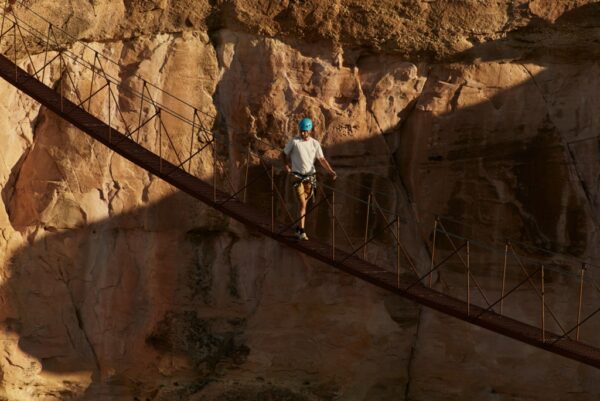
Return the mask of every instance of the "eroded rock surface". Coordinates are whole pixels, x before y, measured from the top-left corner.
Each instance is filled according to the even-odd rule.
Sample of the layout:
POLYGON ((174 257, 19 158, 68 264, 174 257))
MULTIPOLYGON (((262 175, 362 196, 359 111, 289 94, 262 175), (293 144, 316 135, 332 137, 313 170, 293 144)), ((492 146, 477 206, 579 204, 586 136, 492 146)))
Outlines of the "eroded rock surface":
MULTIPOLYGON (((1 81, 0 122, 2 206, 0 210, 0 260, 0 399, 17 400, 356 400, 597 400, 600 392, 594 369, 472 327, 387 294, 264 239, 179 192, 98 144, 6 83, 1 81)), ((216 150, 231 165, 243 162, 244 151, 234 145, 257 137, 276 148, 286 143, 301 116, 312 116, 327 155, 341 176, 335 187, 358 199, 374 192, 381 206, 402 215, 401 240, 419 266, 428 268, 434 214, 445 215, 464 223, 450 228, 458 234, 491 242, 508 237, 561 253, 598 260, 599 199, 596 134, 600 125, 595 106, 600 103, 595 22, 600 9, 593 1, 312 1, 101 1, 62 3, 45 1, 26 3, 118 63, 111 71, 132 87, 136 73, 217 118, 204 120, 230 144, 216 150)), ((356 242, 363 238, 366 205, 347 198, 339 216, 356 242)), ((390 238, 381 238, 367 249, 369 260, 394 267, 396 255, 390 238)), ((482 281, 500 277, 500 264, 490 256, 479 256, 482 281)), ((463 278, 459 266, 437 275, 435 285, 453 289, 463 278)), ((568 314, 569 303, 560 301, 561 283, 557 278, 547 289, 557 312, 568 314)), ((211 150, 192 167, 208 179, 214 174, 211 150)), ((309 232, 328 234, 327 212, 309 222, 309 232)), ((515 314, 536 315, 539 304, 507 305, 515 314)), ((123 90, 117 96, 125 111, 138 101, 123 90)), ((278 158, 278 152, 264 144, 254 148, 268 159, 278 158)), ((62 35, 60 39, 75 53, 85 50, 62 35)), ((599 323, 591 322, 584 335, 597 333, 599 323)), ((47 79, 54 84, 62 78, 55 69, 47 79)), ((373 214, 372 226, 384 226, 383 219, 373 214)), ((249 199, 263 201, 262 186, 249 199)), ((285 176, 278 172, 277 183, 285 189, 285 176)), ((103 105, 90 105, 100 115, 103 105)))

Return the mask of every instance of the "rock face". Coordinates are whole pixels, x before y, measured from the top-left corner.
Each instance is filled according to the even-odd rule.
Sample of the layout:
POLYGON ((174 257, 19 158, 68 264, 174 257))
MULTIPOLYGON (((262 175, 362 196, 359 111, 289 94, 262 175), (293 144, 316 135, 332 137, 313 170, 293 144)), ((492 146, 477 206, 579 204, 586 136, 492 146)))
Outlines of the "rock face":
MULTIPOLYGON (((0 84, 0 125, 2 204, 0 211, 0 400, 182 400, 365 400, 598 400, 600 389, 594 369, 469 326, 385 293, 265 239, 181 193, 101 146, 2 80, 0 84)), ((257 137, 276 147, 284 146, 300 116, 312 116, 327 155, 341 177, 335 187, 349 194, 339 215, 355 241, 363 237, 366 206, 354 200, 375 193, 381 206, 402 215, 401 240, 419 266, 429 267, 434 214, 463 222, 449 227, 456 234, 495 244, 505 237, 592 261, 600 257, 597 244, 600 203, 597 132, 600 127, 596 30, 600 7, 591 0, 436 1, 154 0, 59 2, 40 0, 25 3, 120 64, 113 72, 127 83, 136 73, 217 118, 204 121, 231 144, 218 149, 219 157, 232 166, 241 163, 245 154, 233 145, 257 137)), ((395 248, 383 236, 367 249, 368 259, 385 266, 395 266, 395 248)), ((565 315, 570 304, 560 300, 562 285, 558 276, 547 285, 553 307, 565 315)), ((437 276, 435 286, 452 288, 464 278, 457 266, 437 276)), ((475 255, 485 281, 500 275, 498 261, 475 255)), ((328 233, 327 211, 308 222, 309 232, 328 233)), ((194 168, 210 178, 213 154, 207 153, 194 168)), ((506 306, 521 315, 540 306, 523 303, 506 306)), ((264 144, 255 148, 270 160, 279 154, 264 144)), ((590 321, 582 334, 592 338, 599 322, 590 321)), ((137 100, 122 92, 118 97, 124 106, 137 100)), ((62 38, 72 52, 83 52, 80 46, 62 38)), ((258 183, 252 201, 265 200, 258 183)), ((383 219, 372 213, 374 227, 384 227, 383 219)), ((59 71, 51 71, 49 83, 59 82, 59 71)), ((277 173, 278 186, 286 188, 284 174, 277 173)))

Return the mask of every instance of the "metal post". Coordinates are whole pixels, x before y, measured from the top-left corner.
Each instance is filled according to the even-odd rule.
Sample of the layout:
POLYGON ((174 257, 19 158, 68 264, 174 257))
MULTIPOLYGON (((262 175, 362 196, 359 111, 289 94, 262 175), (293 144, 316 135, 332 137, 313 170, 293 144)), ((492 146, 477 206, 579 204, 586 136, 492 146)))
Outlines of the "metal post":
POLYGON ((582 266, 580 276, 579 300, 577 319, 576 340, 579 341, 580 337, 580 324, 581 318, 582 302, 583 298, 584 278, 584 274, 586 267, 585 262, 582 266))
POLYGON ((188 173, 191 173, 192 169, 193 148, 194 139, 195 133, 195 123, 197 114, 197 110, 195 108, 192 120, 192 128, 190 144, 189 152, 188 165, 188 173))
POLYGON ((500 315, 504 314, 503 313, 503 306, 505 290, 506 280, 507 260, 508 253, 509 243, 506 243, 505 248, 504 262, 503 266, 502 287, 501 293, 500 310, 500 315))
POLYGON ((470 290, 470 241, 467 241, 466 246, 467 262, 466 260, 467 268, 467 316, 470 316, 471 297, 470 290))
POLYGON ((335 260, 335 193, 333 190, 332 195, 332 260, 336 261, 335 260))
POLYGON ((216 202, 217 192, 217 159, 216 148, 214 144, 213 143, 212 149, 213 147, 213 201, 216 202))
MULTIPOLYGON (((45 72, 47 68, 46 65, 47 60, 48 56, 49 48, 50 42, 49 44, 50 38, 50 34, 52 27, 51 23, 48 27, 48 32, 46 40, 44 55, 44 66, 42 72, 41 82, 43 83, 45 79, 45 72)), ((4 20, 3 23, 4 25, 4 20)))
POLYGON ((436 236, 438 223, 438 219, 436 216, 435 220, 433 234, 433 242, 432 247, 431 262, 429 275, 428 282, 429 288, 433 287, 432 286, 432 276, 434 265, 435 252, 436 242, 436 236))
POLYGON ((367 246, 368 234, 369 221, 371 205, 372 194, 369 194, 368 199, 366 216, 366 220, 364 236, 363 258, 365 261, 366 259, 367 246))
MULTIPOLYGON (((18 78, 18 74, 17 57, 17 52, 16 43, 17 35, 17 31, 16 16, 15 18, 15 22, 13 26, 14 28, 14 37, 13 43, 14 49, 14 54, 15 74, 15 80, 19 79, 18 78)), ((14 17, 14 12, 13 15, 14 17)))
POLYGON ((162 173, 163 160, 162 153, 162 126, 161 113, 161 109, 158 110, 158 114, 159 128, 159 163, 160 163, 159 167, 159 171, 162 173))
MULTIPOLYGON (((139 140, 140 132, 142 129, 142 115, 144 108, 145 93, 147 86, 147 84, 145 80, 143 80, 143 84, 141 92, 141 96, 139 112, 138 117, 138 129, 137 129, 135 142, 139 143, 140 141, 139 140)), ((152 101, 152 105, 156 107, 156 106, 152 101)))
POLYGON ((274 221, 275 219, 274 215, 275 211, 274 210, 275 193, 274 178, 274 165, 271 165, 271 172, 270 176, 271 180, 271 231, 274 232, 275 230, 274 225, 275 225, 274 221))
POLYGON ((111 109, 111 100, 112 94, 110 86, 110 81, 106 81, 108 82, 108 118, 109 140, 109 144, 111 143, 112 137, 111 114, 112 114, 111 109))
POLYGON ((243 202, 246 203, 246 199, 248 182, 249 169, 250 155, 250 144, 248 144, 247 156, 245 174, 244 187, 243 198, 243 202))
POLYGON ((64 100, 63 77, 63 61, 62 54, 60 54, 59 68, 61 76, 60 77, 60 88, 61 108, 61 112, 64 111, 64 100))
MULTIPOLYGON (((96 62, 98 58, 98 54, 96 51, 94 54, 94 59, 92 69, 92 78, 91 80, 89 94, 88 98, 87 107, 88 112, 90 111, 91 107, 91 102, 93 95, 93 91, 96 73, 96 62)), ((83 56, 85 53, 85 49, 84 47, 84 51, 83 56)), ((83 107, 84 109, 85 111, 85 107, 83 107)))
POLYGON ((397 256, 396 260, 397 274, 397 288, 400 288, 400 260, 401 254, 399 234, 400 230, 400 223, 399 216, 396 216, 396 238, 397 256))
MULTIPOLYGON (((0 29, 0 37, 1 39, 4 35, 4 27, 6 16, 6 12, 2 13, 2 21, 0 29)), ((4 5, 5 10, 7 9, 8 5, 8 0, 5 1, 5 7, 4 5)))
POLYGON ((542 265, 541 270, 541 299, 542 297, 541 309, 542 333, 542 342, 545 342, 545 274, 544 265, 542 265))

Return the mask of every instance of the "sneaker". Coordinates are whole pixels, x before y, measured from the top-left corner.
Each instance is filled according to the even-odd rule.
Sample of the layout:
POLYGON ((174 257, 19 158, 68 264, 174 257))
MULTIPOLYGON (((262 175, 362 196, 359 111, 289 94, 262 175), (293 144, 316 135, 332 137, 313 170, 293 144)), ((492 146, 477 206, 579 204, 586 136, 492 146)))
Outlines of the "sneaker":
POLYGON ((308 240, 308 238, 304 230, 305 229, 299 228, 301 227, 296 227, 295 233, 298 240, 308 240))

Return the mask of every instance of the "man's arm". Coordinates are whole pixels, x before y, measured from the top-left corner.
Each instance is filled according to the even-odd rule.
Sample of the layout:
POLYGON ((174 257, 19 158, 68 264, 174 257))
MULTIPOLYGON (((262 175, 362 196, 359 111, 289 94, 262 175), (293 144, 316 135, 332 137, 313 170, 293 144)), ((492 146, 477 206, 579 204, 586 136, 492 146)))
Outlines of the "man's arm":
POLYGON ((291 162, 290 158, 286 153, 282 151, 281 154, 281 158, 283 162, 286 172, 289 173, 291 172, 291 162))
POLYGON ((294 140, 292 137, 287 143, 282 151, 281 156, 281 158, 283 162, 285 171, 289 174, 292 170, 291 165, 291 154, 294 149, 294 140))
POLYGON ((325 157, 323 157, 318 159, 321 165, 324 168, 328 171, 334 181, 337 177, 337 175, 336 173, 332 168, 328 161, 327 161, 325 157))

